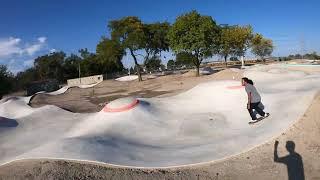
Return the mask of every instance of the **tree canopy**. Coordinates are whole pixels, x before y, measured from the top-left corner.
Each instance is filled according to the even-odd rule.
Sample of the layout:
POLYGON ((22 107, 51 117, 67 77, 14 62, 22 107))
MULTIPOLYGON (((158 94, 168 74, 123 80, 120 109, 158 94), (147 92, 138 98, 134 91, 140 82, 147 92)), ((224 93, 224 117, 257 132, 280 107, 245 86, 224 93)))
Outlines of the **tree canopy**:
POLYGON ((121 61, 124 55, 125 55, 125 51, 118 41, 113 40, 106 38, 102 38, 102 39, 98 44, 96 48, 97 60, 98 65, 102 67, 101 71, 103 72, 100 73, 112 73, 120 71, 122 71, 124 67, 121 61))
MULTIPOLYGON (((161 61, 161 53, 165 51, 173 51, 176 57, 176 60, 169 60, 167 64, 167 69, 181 66, 191 67, 195 66, 197 70, 197 76, 199 76, 199 68, 203 60, 217 54, 225 58, 226 63, 229 56, 233 61, 244 55, 249 48, 251 48, 251 52, 262 59, 271 55, 274 48, 272 41, 265 38, 260 34, 253 35, 253 31, 251 26, 218 26, 211 16, 201 15, 196 11, 192 11, 177 17, 175 21, 172 25, 167 22, 142 22, 137 16, 129 16, 107 22, 110 32, 110 36, 103 36, 97 44, 95 52, 90 52, 85 48, 79 50, 79 54, 74 54, 66 55, 63 51, 45 54, 38 57, 34 60, 34 65, 22 72, 17 73, 15 77, 7 70, 6 66, 1 66, 0 72, 1 84, 7 84, 9 79, 14 83, 9 83, 6 87, 18 89, 25 88, 28 83, 34 81, 54 79, 59 81, 59 83, 64 83, 67 79, 78 78, 80 73, 82 77, 99 74, 111 74, 124 73, 129 69, 125 69, 122 60, 127 53, 132 56, 135 66, 130 68, 130 73, 136 69, 140 81, 142 80, 141 73, 141 67, 138 61, 138 57, 143 57, 144 66, 148 71, 152 71, 165 68, 161 61)), ((316 53, 304 54, 303 56, 299 54, 288 57, 315 59, 320 58, 316 53)), ((1 93, 7 92, 2 86, 1 93)))
POLYGON ((187 52, 180 52, 176 54, 176 66, 182 67, 183 66, 189 67, 193 66, 195 61, 197 61, 196 57, 192 54, 187 52))
POLYGON ((64 77, 66 79, 71 79, 79 76, 79 65, 81 64, 81 60, 83 60, 78 56, 74 54, 69 55, 64 61, 63 67, 64 77))
POLYGON ((64 59, 66 55, 64 52, 55 52, 43 56, 37 57, 34 61, 34 66, 39 76, 40 80, 49 79, 56 79, 61 82, 63 81, 63 70, 62 66, 63 66, 64 59))
POLYGON ((170 70, 174 70, 175 68, 175 61, 173 59, 169 59, 171 60, 168 60, 167 65, 167 69, 170 70))
POLYGON ((116 20, 110 21, 108 27, 110 27, 112 40, 115 40, 119 42, 124 49, 128 49, 130 53, 134 60, 135 65, 137 68, 137 72, 139 77, 139 81, 143 81, 142 80, 140 69, 140 65, 138 64, 136 51, 143 49, 146 37, 144 31, 144 27, 141 21, 138 17, 130 16, 129 17, 125 17, 119 20, 116 20))
POLYGON ((266 39, 260 34, 255 34, 255 35, 252 40, 252 53, 257 56, 261 58, 261 60, 265 61, 264 57, 269 56, 272 54, 274 46, 273 45, 272 40, 268 39, 266 39))
POLYGON ((145 63, 146 70, 150 72, 151 71, 158 71, 162 64, 161 63, 161 59, 157 56, 152 56, 152 57, 146 60, 145 63))
POLYGON ((144 48, 146 53, 145 57, 145 61, 146 60, 151 57, 155 56, 159 54, 160 56, 162 51, 169 51, 169 43, 167 37, 168 32, 170 28, 170 24, 167 22, 162 23, 158 22, 157 23, 143 24, 144 31, 145 37, 144 48))
POLYGON ((233 57, 240 56, 244 56, 244 55, 246 51, 250 46, 250 41, 252 38, 252 28, 249 26, 242 26, 244 27, 238 26, 227 26, 222 28, 220 38, 220 43, 219 54, 224 58, 226 66, 227 66, 227 58, 230 56, 235 56, 233 57))
POLYGON ((211 16, 206 16, 200 15, 196 10, 191 12, 187 13, 178 17, 175 22, 170 29, 168 34, 168 38, 170 43, 170 46, 175 53, 184 52, 192 54, 196 58, 193 62, 197 69, 197 76, 199 76, 199 69, 200 65, 204 58, 211 57, 215 51, 218 46, 219 28, 214 21, 211 16))
POLYGON ((9 71, 8 70, 6 66, 4 65, 0 65, 0 85, 1 83, 0 88, 0 98, 1 100, 2 96, 10 91, 13 85, 12 82, 14 77, 12 73, 9 71))

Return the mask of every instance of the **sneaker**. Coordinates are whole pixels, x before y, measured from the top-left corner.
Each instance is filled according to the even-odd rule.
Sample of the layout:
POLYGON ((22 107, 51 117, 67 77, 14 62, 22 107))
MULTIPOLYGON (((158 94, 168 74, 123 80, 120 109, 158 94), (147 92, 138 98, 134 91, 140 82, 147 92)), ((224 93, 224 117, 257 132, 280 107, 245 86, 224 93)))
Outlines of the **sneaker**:
POLYGON ((271 113, 265 113, 264 117, 268 117, 270 114, 271 113))

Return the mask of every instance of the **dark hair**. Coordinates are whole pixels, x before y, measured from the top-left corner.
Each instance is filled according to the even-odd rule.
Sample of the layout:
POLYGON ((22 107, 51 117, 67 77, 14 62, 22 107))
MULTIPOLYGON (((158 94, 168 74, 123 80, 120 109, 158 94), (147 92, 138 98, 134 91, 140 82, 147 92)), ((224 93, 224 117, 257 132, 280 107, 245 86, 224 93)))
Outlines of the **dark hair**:
POLYGON ((253 81, 252 80, 247 78, 248 77, 243 77, 242 80, 249 84, 254 85, 253 81))
POLYGON ((243 77, 242 80, 246 82, 248 82, 249 79, 247 77, 243 77))
POLYGON ((250 79, 248 81, 249 84, 254 85, 253 81, 250 79))

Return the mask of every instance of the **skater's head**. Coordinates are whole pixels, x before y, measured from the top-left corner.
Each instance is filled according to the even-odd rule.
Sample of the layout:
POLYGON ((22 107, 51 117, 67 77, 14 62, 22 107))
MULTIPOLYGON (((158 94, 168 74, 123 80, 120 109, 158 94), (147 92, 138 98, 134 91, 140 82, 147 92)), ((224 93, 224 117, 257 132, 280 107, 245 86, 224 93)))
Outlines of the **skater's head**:
POLYGON ((295 149, 295 143, 292 141, 287 141, 286 143, 286 147, 287 151, 291 154, 292 153, 294 153, 295 149))
POLYGON ((242 85, 245 86, 246 84, 250 84, 253 85, 254 84, 252 80, 247 78, 248 77, 243 77, 242 80, 242 85))
POLYGON ((249 79, 245 77, 244 76, 241 80, 242 84, 242 86, 245 86, 247 83, 249 79))

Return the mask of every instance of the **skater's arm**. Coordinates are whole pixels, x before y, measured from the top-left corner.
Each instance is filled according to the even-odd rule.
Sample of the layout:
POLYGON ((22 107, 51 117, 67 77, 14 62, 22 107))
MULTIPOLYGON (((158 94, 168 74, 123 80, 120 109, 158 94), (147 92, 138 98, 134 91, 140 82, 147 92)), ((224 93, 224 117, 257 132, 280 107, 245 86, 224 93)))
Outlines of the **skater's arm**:
POLYGON ((247 106, 247 110, 248 109, 252 108, 250 106, 252 95, 252 90, 250 86, 248 85, 246 85, 245 88, 248 98, 247 106))
POLYGON ((248 98, 247 109, 250 109, 251 97, 251 92, 248 93, 248 98))

